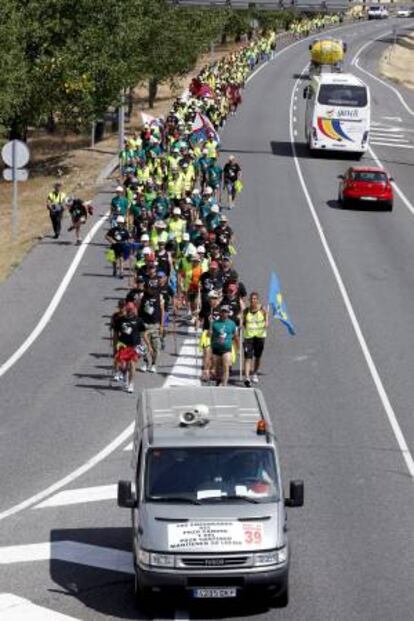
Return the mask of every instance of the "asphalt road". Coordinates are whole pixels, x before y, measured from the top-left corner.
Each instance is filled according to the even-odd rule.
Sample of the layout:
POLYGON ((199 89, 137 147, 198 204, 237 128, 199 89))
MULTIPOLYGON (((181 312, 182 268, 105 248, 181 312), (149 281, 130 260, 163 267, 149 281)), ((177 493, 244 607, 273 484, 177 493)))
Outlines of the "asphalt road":
MULTIPOLYGON (((413 617, 414 599, 412 587, 414 506, 412 481, 349 316, 299 180, 291 143, 291 130, 296 131, 295 150, 310 199, 344 283, 367 346, 408 446, 414 447, 411 386, 414 368, 413 279, 410 261, 414 239, 413 214, 398 195, 393 213, 337 209, 337 177, 353 160, 341 158, 310 158, 304 146, 302 91, 307 79, 297 81, 307 61, 308 42, 301 42, 277 56, 248 83, 239 115, 229 121, 222 135, 224 151, 236 153, 244 170, 245 190, 230 219, 239 239, 237 266, 249 291, 256 288, 265 295, 269 271, 276 269, 298 334, 294 339, 277 326, 268 338, 261 385, 273 415, 281 447, 285 483, 291 478, 305 479, 305 508, 290 512, 290 533, 293 549, 291 572, 291 602, 287 610, 269 611, 256 601, 240 606, 177 610, 167 606, 162 618, 258 617, 265 619, 409 621, 413 617)), ((118 437, 134 418, 134 398, 113 388, 108 381, 110 366, 107 320, 125 285, 112 279, 105 263, 102 228, 88 249, 54 316, 31 348, 0 380, 1 402, 0 435, 1 494, 0 501, 0 590, 76 620, 148 618, 148 612, 135 610, 128 564, 130 545, 129 514, 116 508, 111 485, 130 475, 127 433, 107 457, 54 492, 75 491, 63 497, 50 493, 45 505, 39 507, 40 497, 28 507, 9 516, 5 512, 68 475, 118 437), (102 499, 91 503, 94 492, 102 499), (102 548, 110 549, 103 561, 102 548)), ((33 328, 76 251, 72 246, 57 246, 44 239, 0 292, 4 313, 0 321, 2 361, 7 358, 33 328)), ((373 122, 399 136, 399 144, 414 146, 414 120, 391 90, 365 74, 373 93, 373 122)), ((373 152, 391 171, 404 195, 412 201, 414 150, 395 145, 396 141, 374 138, 373 152)), ((349 46, 348 63, 366 42, 390 30, 392 20, 347 26, 342 29, 349 46)), ((156 376, 140 375, 141 386, 161 385, 171 374, 184 382, 188 361, 173 356, 171 341, 156 376)), ((359 65, 375 75, 378 52, 385 43, 380 40, 361 51, 359 65)), ((28 604, 20 619, 47 618, 28 604)), ((103 214, 110 196, 106 187, 96 200, 103 214)), ((12 620, 10 609, 4 612, 0 594, 0 621, 12 620)), ((185 338, 185 329, 180 329, 179 348, 185 338)))

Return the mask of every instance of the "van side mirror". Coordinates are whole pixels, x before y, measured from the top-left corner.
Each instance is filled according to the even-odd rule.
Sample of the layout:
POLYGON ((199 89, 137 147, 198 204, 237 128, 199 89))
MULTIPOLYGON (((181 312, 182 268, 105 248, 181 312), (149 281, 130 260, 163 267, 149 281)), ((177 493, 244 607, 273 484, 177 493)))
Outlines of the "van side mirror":
POLYGON ((345 175, 341 174, 336 177, 339 179, 345 180, 343 179, 345 179, 345 175))
POLYGON ((309 89, 308 86, 306 86, 303 91, 303 98, 306 99, 308 98, 309 89))
POLYGON ((394 177, 389 177, 389 181, 392 182, 396 181, 395 180, 394 177))
POLYGON ((302 480, 290 481, 290 497, 285 499, 285 506, 290 507, 302 507, 304 503, 304 483, 302 480))
POLYGON ((124 508, 129 508, 134 509, 137 505, 137 500, 134 493, 132 491, 132 486, 131 481, 122 480, 118 482, 118 487, 117 502, 119 507, 124 508))

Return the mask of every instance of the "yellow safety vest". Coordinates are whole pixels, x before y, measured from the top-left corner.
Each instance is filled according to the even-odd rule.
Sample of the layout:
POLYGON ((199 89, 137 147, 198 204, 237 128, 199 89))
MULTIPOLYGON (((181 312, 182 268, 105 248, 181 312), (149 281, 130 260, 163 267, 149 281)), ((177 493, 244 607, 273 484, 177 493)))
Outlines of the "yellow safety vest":
POLYGON ((266 338, 266 312, 262 309, 260 309, 254 313, 248 309, 245 315, 244 322, 245 323, 244 336, 246 339, 255 337, 262 338, 266 338))

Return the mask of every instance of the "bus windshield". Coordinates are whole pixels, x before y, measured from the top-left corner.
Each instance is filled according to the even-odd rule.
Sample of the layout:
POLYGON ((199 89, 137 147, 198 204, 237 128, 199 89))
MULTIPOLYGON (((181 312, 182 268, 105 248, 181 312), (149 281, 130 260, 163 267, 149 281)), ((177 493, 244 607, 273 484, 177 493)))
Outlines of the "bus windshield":
POLYGON ((367 105, 367 90, 365 86, 348 85, 340 84, 323 84, 320 88, 318 100, 318 104, 333 106, 341 106, 364 107, 367 105))

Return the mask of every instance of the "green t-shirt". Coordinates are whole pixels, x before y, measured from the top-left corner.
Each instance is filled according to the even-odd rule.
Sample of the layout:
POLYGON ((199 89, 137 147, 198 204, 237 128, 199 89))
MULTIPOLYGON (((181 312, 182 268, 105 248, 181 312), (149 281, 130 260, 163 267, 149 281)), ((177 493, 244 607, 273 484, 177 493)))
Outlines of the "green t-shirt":
POLYGON ((223 320, 219 319, 212 322, 212 349, 217 351, 221 353, 230 352, 232 348, 233 337, 236 331, 236 326, 235 322, 229 319, 223 320))

